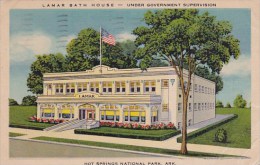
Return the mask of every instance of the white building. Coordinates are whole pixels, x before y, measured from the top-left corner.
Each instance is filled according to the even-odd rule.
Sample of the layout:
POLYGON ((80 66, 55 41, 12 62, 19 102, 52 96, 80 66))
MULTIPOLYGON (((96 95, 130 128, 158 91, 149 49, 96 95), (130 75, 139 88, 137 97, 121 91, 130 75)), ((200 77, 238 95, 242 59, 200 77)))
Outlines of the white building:
MULTIPOLYGON (((137 122, 148 125, 159 122, 167 123, 172 122, 179 128, 181 127, 182 117, 182 94, 177 75, 173 67, 160 67, 148 68, 146 72, 139 69, 122 69, 112 68, 103 65, 103 67, 97 66, 89 70, 78 72, 50 73, 43 74, 43 84, 44 88, 43 95, 38 96, 37 103, 37 118, 69 119, 83 119, 101 121, 130 122, 137 122)), ((187 124, 190 125, 206 120, 210 119, 215 117, 215 83, 195 75, 192 78, 190 94, 188 104, 188 113, 187 124)))

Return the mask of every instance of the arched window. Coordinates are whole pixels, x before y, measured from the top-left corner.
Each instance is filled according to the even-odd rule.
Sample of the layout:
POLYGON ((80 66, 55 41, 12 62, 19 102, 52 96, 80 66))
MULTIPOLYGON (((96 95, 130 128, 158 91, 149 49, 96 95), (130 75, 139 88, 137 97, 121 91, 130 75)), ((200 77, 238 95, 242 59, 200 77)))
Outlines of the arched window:
POLYGON ((104 105, 100 107, 100 116, 101 120, 114 121, 119 121, 120 117, 120 110, 118 106, 116 105, 110 104, 106 104, 108 105, 104 105))
POLYGON ((41 112, 41 117, 46 118, 54 118, 54 116, 55 110, 54 105, 47 104, 43 104, 40 108, 41 112))
POLYGON ((128 105, 130 106, 126 106, 123 108, 124 120, 126 122, 136 122, 145 123, 146 119, 146 115, 145 108, 144 106, 136 105, 128 105))
POLYGON ((59 110, 58 109, 59 117, 60 118, 66 118, 64 119, 74 118, 74 109, 72 105, 66 104, 64 106, 63 104, 59 110))

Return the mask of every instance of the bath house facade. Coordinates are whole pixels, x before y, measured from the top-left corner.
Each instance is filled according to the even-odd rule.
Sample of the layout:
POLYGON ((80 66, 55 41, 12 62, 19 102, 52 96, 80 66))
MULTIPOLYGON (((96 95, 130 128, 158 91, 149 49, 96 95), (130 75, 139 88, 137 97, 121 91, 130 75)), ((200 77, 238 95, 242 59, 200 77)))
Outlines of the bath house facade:
MULTIPOLYGON (((139 69, 122 69, 112 68, 103 65, 97 66, 89 70, 78 72, 46 73, 43 77, 43 94, 38 96, 37 103, 37 118, 60 119, 70 120, 72 119, 122 122, 137 122, 141 124, 146 124, 150 125, 159 122, 167 123, 171 122, 175 124, 177 128, 181 128, 183 103, 182 102, 182 94, 177 75, 172 67, 158 67, 148 68, 146 72, 139 69)), ((188 104, 188 125, 192 125, 199 122, 210 119, 215 117, 215 83, 195 75, 192 78, 190 94, 188 104)))

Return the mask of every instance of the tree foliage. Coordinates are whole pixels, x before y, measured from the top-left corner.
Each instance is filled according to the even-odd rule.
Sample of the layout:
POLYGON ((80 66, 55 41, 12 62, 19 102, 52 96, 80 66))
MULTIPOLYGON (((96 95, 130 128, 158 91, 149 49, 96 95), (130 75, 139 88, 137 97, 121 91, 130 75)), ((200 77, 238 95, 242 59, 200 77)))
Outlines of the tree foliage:
POLYGON ((224 107, 222 102, 219 100, 217 100, 216 104, 216 108, 223 108, 224 107))
POLYGON ((222 77, 221 77, 216 73, 211 72, 208 67, 203 66, 202 68, 202 66, 198 66, 195 71, 195 74, 204 78, 212 81, 216 83, 216 87, 215 90, 216 94, 223 89, 223 84, 224 86, 223 82, 222 77))
MULTIPOLYGON (((72 40, 67 46, 67 51, 68 55, 66 56, 66 60, 68 71, 83 71, 91 68, 99 64, 100 46, 100 33, 95 30, 91 28, 87 28, 80 31, 76 38, 72 40)), ((111 67, 124 68, 129 68, 136 64, 136 60, 131 56, 132 51, 134 48, 130 41, 127 41, 122 43, 118 43, 114 46, 109 45, 106 43, 102 43, 102 65, 106 65, 111 67), (126 50, 126 48, 131 48, 130 50, 126 50)))
POLYGON ((19 105, 17 101, 15 99, 9 98, 9 106, 12 106, 19 105))
POLYGON ((44 73, 61 72, 66 71, 65 60, 64 56, 62 54, 58 53, 56 54, 51 54, 37 55, 36 57, 37 59, 31 65, 31 73, 30 71, 29 76, 27 79, 27 86, 32 93, 37 94, 42 94, 43 92, 43 75, 44 73))
POLYGON ((227 102, 226 107, 227 108, 231 108, 231 106, 229 102, 227 102))
POLYGON ((175 70, 180 82, 183 96, 182 137, 181 154, 187 154, 187 104, 189 96, 191 77, 199 65, 209 68, 214 73, 219 73, 221 70, 224 64, 228 63, 231 58, 237 59, 240 53, 239 42, 231 33, 232 31, 232 25, 227 21, 218 21, 215 16, 211 16, 208 12, 203 13, 199 13, 199 10, 195 9, 164 9, 166 10, 151 11, 147 11, 144 16, 144 19, 146 26, 137 27, 133 32, 137 37, 135 42, 138 47, 135 53, 136 57, 141 60, 139 68, 144 69, 150 66, 153 56, 160 56, 167 60, 175 70), (187 66, 187 77, 184 78, 185 67, 185 63, 187 66), (187 87, 184 87, 184 79, 187 79, 187 87))
POLYGON ((247 101, 243 98, 244 97, 240 94, 235 97, 237 98, 235 98, 233 103, 234 107, 241 108, 245 108, 247 104, 247 101))
POLYGON ((21 105, 26 106, 30 106, 37 105, 36 100, 37 98, 34 96, 29 95, 24 97, 23 96, 22 103, 21 105))

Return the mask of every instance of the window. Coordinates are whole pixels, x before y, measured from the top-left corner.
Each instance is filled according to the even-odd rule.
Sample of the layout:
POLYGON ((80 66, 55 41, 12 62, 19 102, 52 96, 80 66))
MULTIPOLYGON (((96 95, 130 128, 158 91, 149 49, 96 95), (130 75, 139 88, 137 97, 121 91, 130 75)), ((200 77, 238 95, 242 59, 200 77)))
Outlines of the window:
POLYGON ((178 103, 178 112, 181 112, 182 110, 182 103, 178 103))
POLYGON ((192 107, 190 102, 189 105, 189 111, 192 111, 192 107))
POLYGON ((199 85, 199 93, 201 93, 201 85, 199 85))
POLYGON ((130 92, 133 93, 139 93, 140 91, 140 81, 133 81, 131 82, 130 83, 130 92))
POLYGON ((169 80, 162 80, 162 87, 167 88, 169 87, 169 80))
POLYGON ((112 93, 112 82, 103 82, 103 93, 112 93))
POLYGON ((167 112, 169 109, 168 108, 168 104, 162 104, 162 110, 163 112, 167 112))
POLYGON ((201 103, 201 110, 204 110, 204 103, 201 103))
POLYGON ((206 86, 205 89, 205 94, 208 94, 208 91, 206 86))
POLYGON ((126 85, 124 81, 116 81, 118 82, 114 82, 116 83, 116 87, 114 88, 116 88, 116 92, 119 93, 124 93, 125 91, 125 87, 126 85))
POLYGON ((70 83, 66 85, 66 92, 69 93, 75 93, 75 84, 74 83, 70 83))
POLYGON ((154 80, 148 80, 150 81, 145 81, 144 85, 145 84, 144 86, 145 92, 155 92, 156 90, 156 81, 154 80))
POLYGON ((63 92, 63 84, 57 84, 55 85, 56 91, 57 94, 62 94, 63 92))
POLYGON ((184 83, 184 88, 187 89, 187 84, 188 84, 186 80, 184 83))
POLYGON ((197 92, 197 84, 195 84, 194 87, 195 92, 197 92))
POLYGON ((157 122, 158 120, 158 111, 152 111, 151 122, 154 123, 152 122, 157 122))
POLYGON ((181 127, 181 122, 178 122, 178 129, 181 129, 182 125, 181 127))
POLYGON ((197 111, 197 103, 194 103, 194 111, 197 111))
POLYGON ((198 103, 198 110, 201 110, 201 103, 198 103))
POLYGON ((202 93, 204 93, 204 86, 202 86, 202 93))
POLYGON ((146 120, 146 115, 145 108, 141 106, 135 105, 129 105, 131 106, 127 106, 123 108, 124 120, 124 121, 129 122, 143 122, 143 124, 146 120))
POLYGON ((87 83, 78 83, 78 92, 87 91, 87 83))
POLYGON ((191 126, 192 120, 190 120, 192 119, 188 120, 188 126, 191 126))
POLYGON ((101 120, 115 121, 119 121, 120 117, 120 112, 118 107, 114 105, 104 105, 100 107, 101 116, 101 120))
POLYGON ((98 94, 99 90, 99 82, 91 82, 90 85, 90 91, 95 92, 97 92, 98 94))

